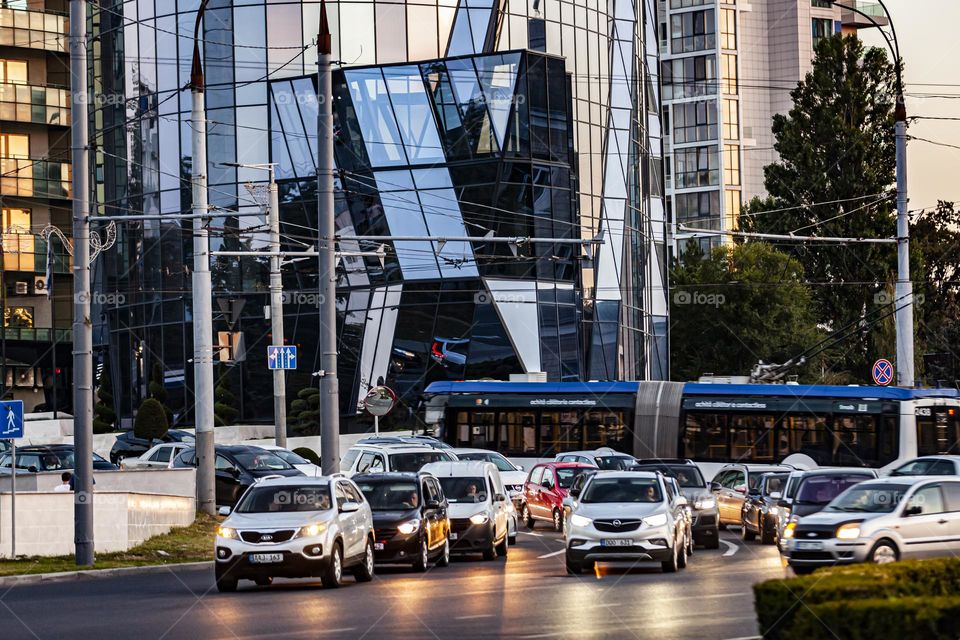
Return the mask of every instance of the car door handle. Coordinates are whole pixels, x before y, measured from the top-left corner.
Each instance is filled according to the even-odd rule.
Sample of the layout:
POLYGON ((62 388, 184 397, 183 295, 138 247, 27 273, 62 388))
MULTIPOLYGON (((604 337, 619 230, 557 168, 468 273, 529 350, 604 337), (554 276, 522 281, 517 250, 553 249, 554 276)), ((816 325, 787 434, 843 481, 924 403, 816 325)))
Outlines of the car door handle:
POLYGON ((938 524, 944 524, 948 523, 948 520, 944 519, 940 519, 938 522, 938 524))

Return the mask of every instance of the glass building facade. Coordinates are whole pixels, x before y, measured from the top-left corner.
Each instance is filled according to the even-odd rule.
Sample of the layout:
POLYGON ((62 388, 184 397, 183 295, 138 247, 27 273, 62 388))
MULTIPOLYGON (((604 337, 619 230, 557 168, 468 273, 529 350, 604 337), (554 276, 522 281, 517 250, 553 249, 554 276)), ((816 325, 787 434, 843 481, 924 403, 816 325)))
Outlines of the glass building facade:
MULTIPOLYGON (((666 378, 667 374, 664 217, 656 24, 650 3, 542 0, 440 0, 435 3, 327 2, 333 38, 337 232, 342 236, 404 236, 404 241, 341 240, 337 293, 341 414, 348 429, 369 386, 382 382, 396 389, 402 404, 391 419, 411 423, 424 385, 440 379, 505 378, 514 373, 544 372, 549 380, 666 378), (596 251, 558 243, 508 245, 483 241, 488 236, 603 239, 596 251), (417 239, 438 236, 471 239, 441 242, 417 239), (368 255, 383 244, 383 256, 368 255)), ((316 35, 320 4, 311 2, 229 3, 210 0, 202 30, 207 89, 208 171, 212 250, 258 250, 267 244, 260 198, 246 184, 263 185, 264 171, 226 165, 276 162, 284 249, 299 251, 316 244, 316 35)), ((102 140, 96 163, 96 206, 104 213, 176 214, 190 209, 191 131, 188 77, 196 3, 141 0, 103 5, 93 24, 101 33, 93 74, 97 91, 123 100, 105 100, 96 113, 102 140)), ((144 395, 158 362, 177 420, 192 422, 191 236, 186 222, 161 220, 124 224, 116 248, 99 260, 95 275, 100 291, 123 293, 123 303, 97 307, 97 339, 119 389, 119 414, 128 418, 144 395)), ((264 347, 277 343, 263 309, 267 303, 267 259, 218 257, 212 263, 219 382, 239 399, 240 422, 272 421, 271 384, 264 347)), ((316 385, 318 316, 316 260, 303 258, 284 266, 284 342, 300 346, 300 368, 286 376, 288 399, 316 385)))

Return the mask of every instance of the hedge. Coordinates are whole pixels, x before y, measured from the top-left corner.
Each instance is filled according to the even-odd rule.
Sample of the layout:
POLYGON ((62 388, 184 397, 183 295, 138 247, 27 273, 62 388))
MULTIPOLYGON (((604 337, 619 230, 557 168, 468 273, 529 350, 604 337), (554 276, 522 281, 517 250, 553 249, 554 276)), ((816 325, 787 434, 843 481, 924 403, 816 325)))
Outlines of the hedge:
POLYGON ((769 581, 754 585, 755 603, 759 624, 764 637, 779 640, 792 640, 796 638, 893 638, 922 637, 927 638, 960 637, 960 633, 950 629, 960 628, 956 620, 960 605, 960 559, 945 558, 930 560, 899 562, 885 565, 863 564, 820 570, 809 576, 769 581))
POLYGON ((321 465, 320 464, 320 459, 317 453, 311 449, 307 447, 300 447, 293 449, 293 452, 317 466, 321 465))

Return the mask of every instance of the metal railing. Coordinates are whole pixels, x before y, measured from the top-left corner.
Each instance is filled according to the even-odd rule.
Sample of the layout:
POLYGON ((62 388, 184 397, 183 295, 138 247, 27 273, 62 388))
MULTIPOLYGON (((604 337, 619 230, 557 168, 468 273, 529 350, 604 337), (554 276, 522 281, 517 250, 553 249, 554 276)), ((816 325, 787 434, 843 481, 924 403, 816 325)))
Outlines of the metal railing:
POLYGON ((69 342, 72 338, 72 330, 68 329, 14 327, 8 326, 3 328, 6 340, 11 341, 53 342, 55 335, 57 342, 69 342))

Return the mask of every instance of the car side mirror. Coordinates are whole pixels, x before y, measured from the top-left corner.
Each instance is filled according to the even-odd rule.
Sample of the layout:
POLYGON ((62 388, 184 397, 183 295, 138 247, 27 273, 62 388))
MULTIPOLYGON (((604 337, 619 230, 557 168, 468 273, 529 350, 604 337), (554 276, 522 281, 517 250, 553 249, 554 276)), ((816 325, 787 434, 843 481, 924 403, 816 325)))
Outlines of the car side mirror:
POLYGON ((775 491, 769 494, 770 499, 773 500, 780 500, 782 496, 781 492, 775 491))
POLYGON ((736 485, 738 486, 734 487, 734 491, 741 494, 746 494, 747 489, 746 485, 736 485))
POLYGON ((28 471, 33 473, 37 473, 38 471, 37 467, 34 465, 29 465, 27 469, 28 471))
POLYGON ((570 497, 577 498, 581 495, 581 490, 579 489, 572 489, 568 492, 570 497))
POLYGON ((231 508, 228 506, 221 506, 218 510, 218 514, 221 516, 229 516, 231 512, 231 508))
POLYGON ((507 499, 505 495, 500 493, 497 493, 494 498, 496 502, 506 502, 507 499))
POLYGON ((441 506, 440 502, 436 500, 427 500, 425 504, 425 507, 429 509, 439 509, 441 506))
POLYGON ((340 507, 340 512, 345 513, 350 513, 358 511, 360 508, 360 504, 356 502, 350 501, 345 501, 340 507))
POLYGON ((237 478, 241 477, 241 472, 239 468, 235 467, 233 467, 229 470, 230 474, 237 478))
POLYGON ((913 505, 906 507, 903 513, 904 517, 919 515, 923 514, 923 510, 921 505, 913 505))
POLYGON ((719 491, 722 487, 720 483, 718 482, 712 481, 710 484, 710 490, 713 491, 719 491))
POLYGON ((517 469, 520 471, 525 471, 525 467, 522 465, 517 465, 517 469))

